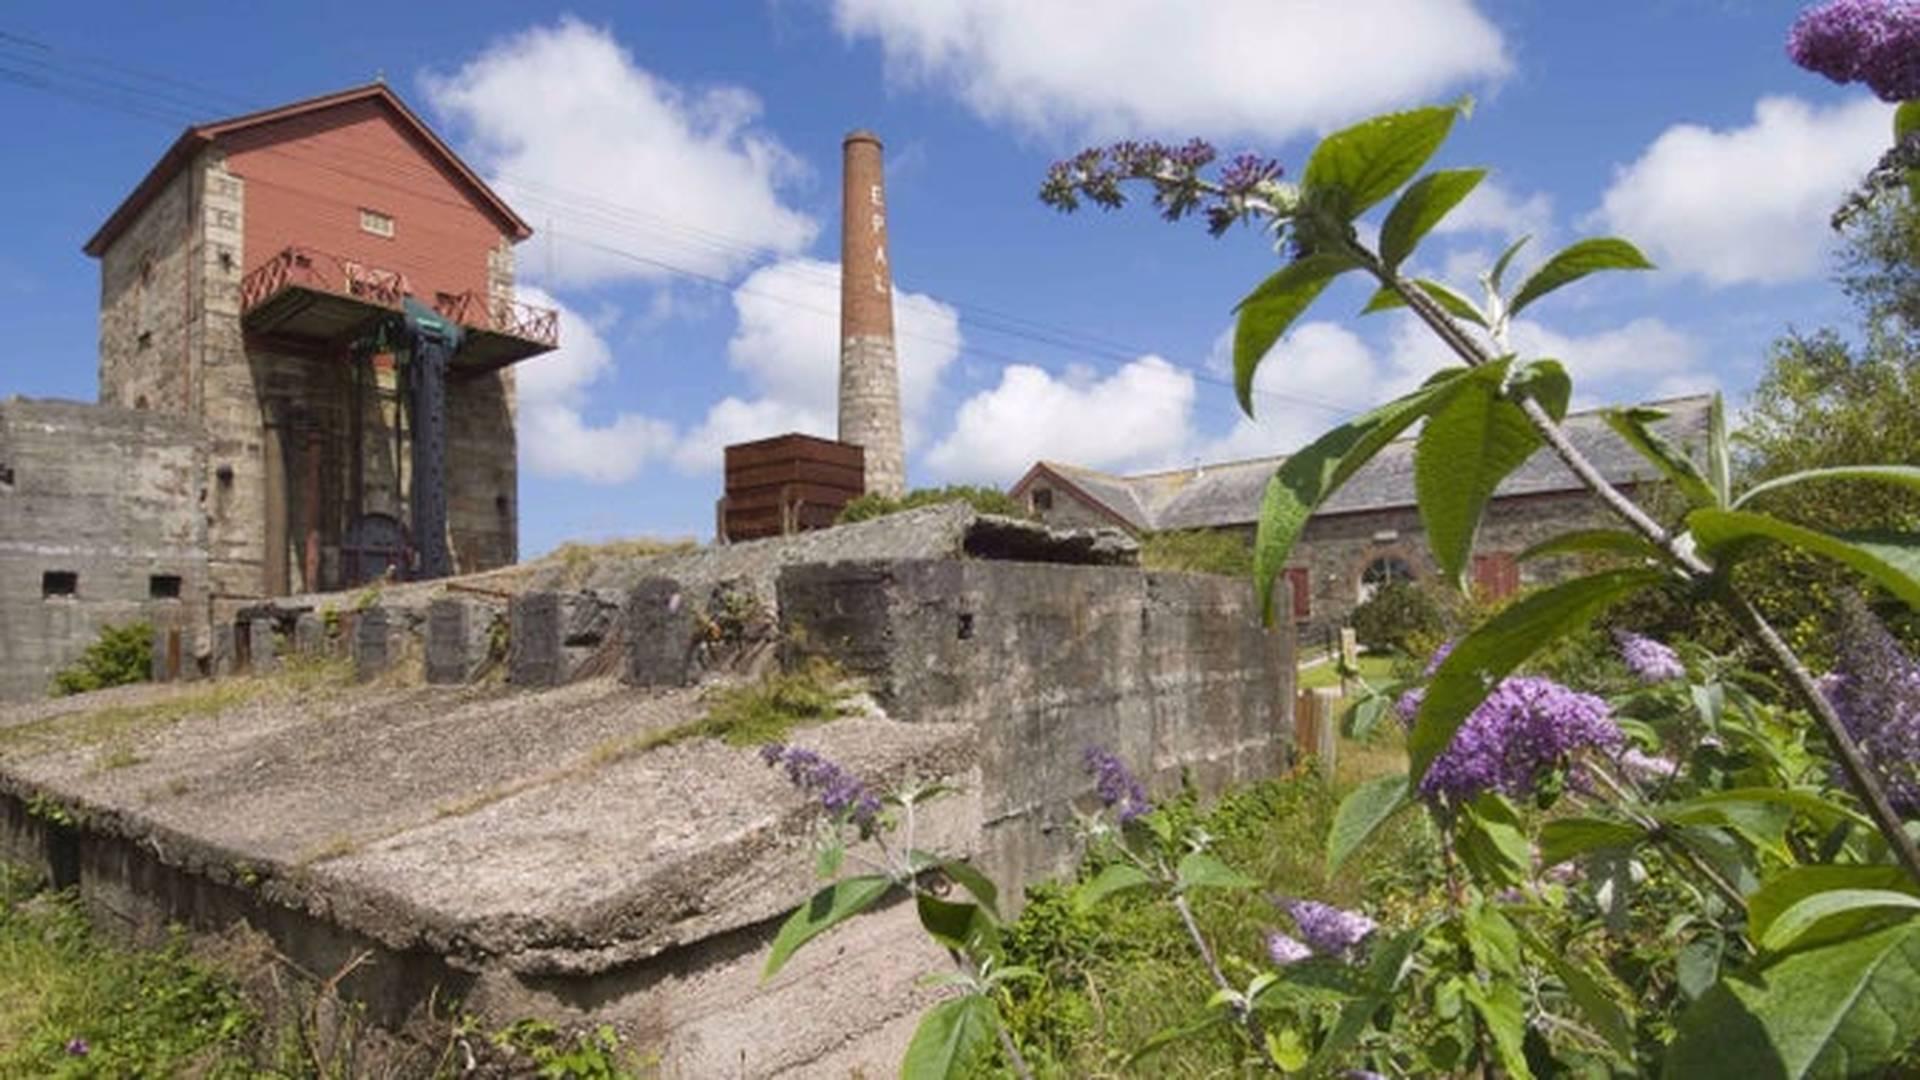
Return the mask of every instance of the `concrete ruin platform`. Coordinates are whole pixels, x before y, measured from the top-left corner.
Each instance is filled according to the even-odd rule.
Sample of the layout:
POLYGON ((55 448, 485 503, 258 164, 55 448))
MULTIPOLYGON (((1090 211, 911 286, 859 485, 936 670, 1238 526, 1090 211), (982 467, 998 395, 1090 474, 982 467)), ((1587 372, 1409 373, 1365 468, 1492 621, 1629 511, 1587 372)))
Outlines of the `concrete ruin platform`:
MULTIPOLYGON (((568 582, 541 580, 553 567, 465 590, 494 605, 514 660, 467 684, 432 685, 435 616, 461 590, 402 587, 353 613, 355 660, 371 626, 383 667, 368 680, 339 649, 294 653, 334 596, 307 605, 284 642, 256 616, 228 630, 253 639, 254 675, 129 688, 0 710, 0 855, 38 865, 105 919, 147 934, 172 921, 216 931, 242 920, 267 933, 284 955, 323 977, 368 954, 340 988, 389 1023, 430 999, 454 999, 486 1018, 610 1023, 675 1077, 891 1074, 929 994, 916 980, 947 965, 902 903, 853 919, 763 985, 758 977, 779 922, 817 887, 810 845, 818 810, 750 749, 678 735, 705 714, 714 683, 742 677, 708 661, 718 604, 757 596, 752 646, 719 651, 757 666, 823 656, 863 685, 856 713, 791 735, 883 789, 912 777, 946 780, 961 789, 923 814, 919 846, 974 860, 1016 901, 1022 886, 1073 865, 1073 813, 1092 797, 1079 757, 1093 743, 1120 751, 1161 791, 1189 783, 1204 794, 1279 771, 1290 751, 1292 635, 1261 630, 1244 581, 1140 571, 1129 548, 1090 534, 1063 534, 947 508, 793 538, 570 569, 568 582), (582 611, 605 638, 577 648, 616 662, 537 665, 542 679, 515 684, 515 661, 538 640, 564 653, 582 611), (425 649, 397 646, 412 631, 425 649)), ((485 640, 467 621, 450 640, 485 640)))
MULTIPOLYGON (((682 1076, 741 1064, 735 1053, 770 1054, 749 1076, 819 1064, 852 1036, 883 1028, 913 996, 911 975, 939 963, 937 952, 902 965, 905 935, 886 945, 883 969, 904 968, 894 1002, 867 1001, 807 1038, 744 1038, 727 1002, 768 1009, 790 983, 843 984, 857 1000, 882 972, 865 970, 857 946, 892 936, 870 926, 829 948, 850 971, 795 970, 761 991, 756 958, 778 918, 816 887, 808 848, 815 810, 752 750, 703 739, 638 750, 648 738, 699 717, 701 690, 642 693, 605 679, 532 695, 497 688, 354 690, 275 678, 181 688, 148 688, 11 711, 0 724, 0 852, 47 869, 57 884, 78 886, 92 908, 145 933, 177 919, 212 927, 242 917, 268 930, 290 956, 323 975, 364 949, 378 957, 343 988, 395 1020, 433 984, 500 1018, 539 1013, 613 1021, 641 1046, 660 1048, 682 1076), (661 977, 698 983, 698 994, 652 995, 643 988, 661 977), (685 953, 646 977, 643 962, 670 952, 685 953)), ((961 724, 902 724, 873 712, 795 733, 795 741, 841 760, 875 783, 938 775, 978 790, 973 734, 961 724)), ((979 837, 978 798, 957 797, 934 808, 932 843, 966 855, 979 837)))

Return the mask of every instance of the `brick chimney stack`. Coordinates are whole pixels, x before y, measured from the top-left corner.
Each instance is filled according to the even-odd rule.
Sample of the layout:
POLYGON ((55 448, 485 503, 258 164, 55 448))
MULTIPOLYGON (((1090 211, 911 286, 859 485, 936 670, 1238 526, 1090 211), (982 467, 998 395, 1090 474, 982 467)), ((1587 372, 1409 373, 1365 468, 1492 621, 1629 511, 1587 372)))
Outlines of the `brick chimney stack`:
POLYGON ((895 351, 891 277, 887 247, 881 142, 876 135, 860 129, 847 135, 843 143, 843 195, 841 333, 838 439, 865 448, 865 491, 892 497, 903 495, 906 488, 897 357, 895 351))

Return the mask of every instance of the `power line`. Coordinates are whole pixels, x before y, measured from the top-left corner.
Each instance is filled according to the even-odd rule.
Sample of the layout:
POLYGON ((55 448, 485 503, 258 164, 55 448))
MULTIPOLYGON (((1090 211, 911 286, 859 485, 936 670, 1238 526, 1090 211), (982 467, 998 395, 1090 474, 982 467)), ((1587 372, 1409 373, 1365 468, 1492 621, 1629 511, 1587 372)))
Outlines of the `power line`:
MULTIPOLYGON (((766 250, 763 246, 696 226, 673 221, 638 208, 505 173, 499 179, 530 194, 536 202, 577 218, 631 226, 660 238, 673 231, 686 235, 688 247, 704 247, 731 261, 750 262, 766 250), (559 198, 541 197, 541 189, 558 193, 559 198)), ((92 85, 97 89, 66 87, 43 75, 0 67, 0 79, 59 97, 172 125, 191 126, 197 121, 187 115, 114 98, 113 91, 143 95, 191 108, 197 104, 174 95, 153 93, 125 83, 70 70, 62 72, 49 54, 82 59, 33 40, 0 30, 0 42, 32 47, 42 55, 3 58, 31 63, 92 85)), ((963 301, 940 301, 970 316, 967 323, 983 332, 1028 341, 1088 357, 1127 365, 1158 351, 1139 349, 1106 339, 963 301)), ((644 254, 561 230, 550 230, 556 237, 675 276, 827 315, 835 314, 802 301, 668 260, 644 254)), ((417 198, 470 210, 471 204, 437 197, 396 183, 389 177, 368 175, 290 148, 265 147, 255 152, 271 153, 417 198)), ((89 57, 86 63, 227 101, 241 100, 204 87, 89 57)), ((957 349, 1004 363, 1038 364, 963 341, 907 332, 903 336, 957 349)), ((1347 416, 1356 409, 1302 394, 1256 388, 1255 395, 1347 416)), ((390 172, 442 176, 434 169, 368 151, 359 156, 390 172)), ((1210 375, 1197 365, 1180 364, 1194 380, 1230 388, 1233 383, 1210 375)), ((799 272, 824 282, 838 275, 803 265, 799 272)), ((349 204, 311 191, 261 182, 341 205, 349 204)))

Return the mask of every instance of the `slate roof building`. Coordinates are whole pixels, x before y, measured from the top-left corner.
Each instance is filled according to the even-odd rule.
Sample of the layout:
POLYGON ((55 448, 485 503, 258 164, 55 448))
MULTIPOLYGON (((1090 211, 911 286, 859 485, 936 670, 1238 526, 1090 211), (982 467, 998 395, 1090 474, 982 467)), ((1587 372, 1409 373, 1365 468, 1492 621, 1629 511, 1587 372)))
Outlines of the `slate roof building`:
MULTIPOLYGON (((1414 497, 1414 438, 1395 440, 1349 480, 1312 516, 1284 574, 1292 589, 1291 616, 1311 633, 1337 624, 1380 583, 1396 579, 1420 580, 1435 573, 1414 497)), ((1060 462, 1038 461, 1009 491, 1041 520, 1061 526, 1114 526, 1136 535, 1179 530, 1222 530, 1252 538, 1265 486, 1284 457, 1276 456, 1132 475, 1117 475, 1060 462)), ((1489 505, 1476 540, 1472 574, 1476 586, 1495 598, 1552 578, 1564 568, 1551 562, 1519 564, 1517 555, 1536 542, 1564 530, 1606 523, 1607 513, 1555 455, 1543 448, 1501 483, 1489 505)), ((1569 414, 1564 425, 1571 439, 1611 483, 1634 495, 1658 479, 1652 466, 1614 433, 1598 410, 1569 414)), ((1712 396, 1696 395, 1648 403, 1667 414, 1653 428, 1698 459, 1704 458, 1712 396)))

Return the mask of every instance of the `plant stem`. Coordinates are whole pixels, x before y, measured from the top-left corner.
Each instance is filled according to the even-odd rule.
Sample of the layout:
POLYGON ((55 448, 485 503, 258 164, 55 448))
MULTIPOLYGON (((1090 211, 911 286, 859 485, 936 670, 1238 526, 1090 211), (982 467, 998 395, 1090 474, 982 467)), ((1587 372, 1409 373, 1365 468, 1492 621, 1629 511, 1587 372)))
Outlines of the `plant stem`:
MULTIPOLYGON (((1211 949, 1200 930, 1185 896, 1177 893, 1172 898, 1172 904, 1181 917, 1187 931, 1218 989, 1237 995, 1237 991, 1226 978, 1211 949)), ((1257 1048, 1265 1048, 1265 1039, 1261 1026, 1253 1012, 1251 1002, 1235 997, 1234 1011, 1257 1048)))
MULTIPOLYGON (((1010 1066, 1022 1080, 1033 1080, 1033 1075, 1003 1022, 995 1026, 1001 1048, 1007 1057, 1010 1066)), ((955 966, 969 978, 977 979, 979 975, 978 967, 959 950, 949 946, 947 952, 955 966)), ((991 994, 990 990, 980 992, 991 994)))
MULTIPOLYGON (((1716 590, 1718 600, 1759 642, 1768 657, 1786 673, 1798 697, 1820 725, 1850 787, 1868 811, 1898 861, 1914 881, 1920 884, 1920 852, 1849 733, 1801 660, 1748 600, 1726 587, 1716 590)), ((1523 394, 1517 402, 1539 435, 1573 473, 1615 514, 1670 558, 1685 580, 1698 586, 1713 579, 1715 570, 1602 476, 1538 402, 1523 394)), ((1470 368, 1496 360, 1423 290, 1386 268, 1377 257, 1355 242, 1350 251, 1384 286, 1393 290, 1470 368)))

